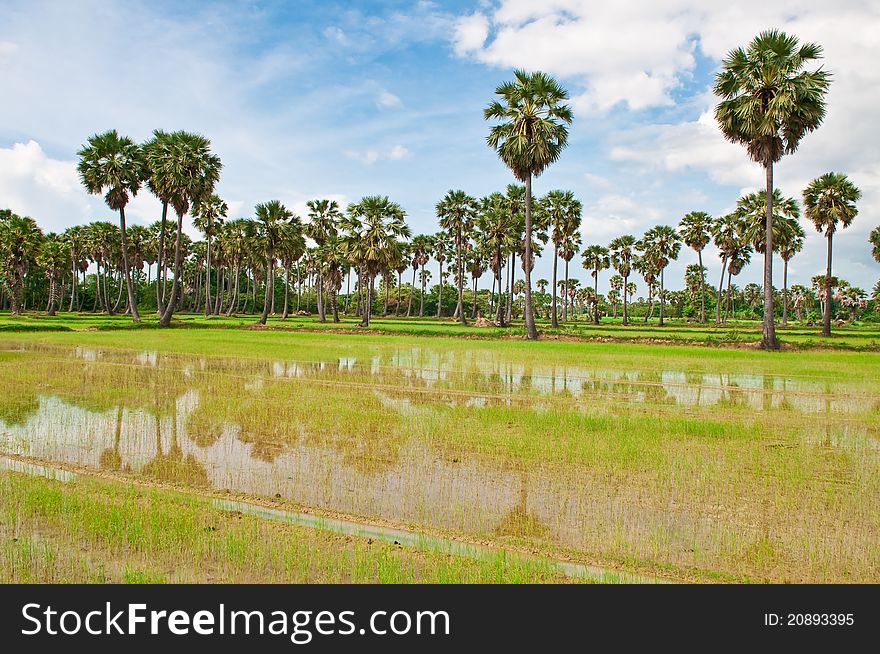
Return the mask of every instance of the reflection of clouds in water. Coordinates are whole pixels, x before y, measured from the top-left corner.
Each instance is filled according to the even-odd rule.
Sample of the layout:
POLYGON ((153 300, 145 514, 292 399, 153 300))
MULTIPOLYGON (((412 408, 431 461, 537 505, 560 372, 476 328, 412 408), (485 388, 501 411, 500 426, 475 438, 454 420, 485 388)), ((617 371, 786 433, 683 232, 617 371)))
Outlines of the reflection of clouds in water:
POLYGON ((158 352, 154 351, 144 351, 135 356, 135 361, 140 365, 144 365, 154 367, 156 367, 158 363, 158 352))

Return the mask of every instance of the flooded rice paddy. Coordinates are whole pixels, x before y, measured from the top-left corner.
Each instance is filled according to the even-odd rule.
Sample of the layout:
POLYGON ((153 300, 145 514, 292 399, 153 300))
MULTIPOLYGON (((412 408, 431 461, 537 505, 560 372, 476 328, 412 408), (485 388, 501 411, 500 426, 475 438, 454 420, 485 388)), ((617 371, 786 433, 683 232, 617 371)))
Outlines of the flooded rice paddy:
POLYGON ((0 342, 0 453, 285 501, 320 512, 495 545, 513 545, 549 555, 682 578, 799 581, 880 581, 880 380, 821 367, 789 374, 781 357, 778 372, 742 363, 653 359, 646 367, 583 345, 582 362, 518 355, 484 344, 447 348, 404 339, 396 346, 328 349, 293 348, 284 359, 192 355, 93 347, 0 342))

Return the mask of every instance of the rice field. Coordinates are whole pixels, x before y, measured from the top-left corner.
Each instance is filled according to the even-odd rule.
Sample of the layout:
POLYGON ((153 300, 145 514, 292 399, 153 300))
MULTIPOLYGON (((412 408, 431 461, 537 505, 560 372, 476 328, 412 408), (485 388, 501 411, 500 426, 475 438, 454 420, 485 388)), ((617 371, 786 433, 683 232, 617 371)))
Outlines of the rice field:
POLYGON ((398 581, 558 581, 559 570, 540 561, 562 561, 669 580, 771 582, 880 582, 880 354, 828 349, 767 353, 749 349, 641 343, 501 340, 287 330, 204 329, 194 324, 191 329, 2 332, 0 341, 0 455, 77 471, 77 480, 65 482, 3 472, 3 530, 19 539, 3 551, 0 578, 69 581, 98 579, 101 560, 108 580, 128 580, 126 569, 142 574, 143 580, 398 581), (242 499, 257 505, 394 529, 487 548, 498 555, 480 561, 418 547, 389 546, 388 577, 377 572, 381 554, 361 538, 268 521, 219 509, 217 498, 242 499), (179 514, 200 527, 190 534, 123 539, 129 525, 179 514), (231 562, 217 540, 234 525, 247 525, 241 541, 247 564, 231 562), (191 544, 212 551, 207 567, 183 554, 191 544), (30 563, 22 567, 24 541, 30 543, 30 563), (103 527, 87 530, 90 514, 103 527), (62 562, 54 574, 45 557, 62 562), (375 566, 354 565, 360 555, 375 566))

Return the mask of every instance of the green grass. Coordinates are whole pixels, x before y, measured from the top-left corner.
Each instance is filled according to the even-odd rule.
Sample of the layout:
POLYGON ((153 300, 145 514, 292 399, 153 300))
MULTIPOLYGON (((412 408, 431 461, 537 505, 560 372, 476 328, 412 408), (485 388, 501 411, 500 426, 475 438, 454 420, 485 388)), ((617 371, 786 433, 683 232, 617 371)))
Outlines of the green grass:
POLYGON ((179 491, 143 488, 122 483, 82 478, 66 483, 15 473, 0 473, 0 491, 4 500, 0 517, 0 582, 33 583, 180 583, 184 582, 275 583, 530 583, 566 580, 546 564, 501 553, 479 560, 438 553, 275 522, 214 508, 207 498, 179 491))
MULTIPOLYGON (((359 519, 385 521, 434 534, 454 536, 646 573, 701 580, 778 581, 877 581, 880 568, 880 355, 872 352, 818 350, 769 353, 751 349, 617 342, 482 340, 425 336, 194 328, 166 331, 156 329, 9 333, 0 336, 0 449, 51 461, 64 461, 146 481, 238 491, 359 519)), ((135 561, 131 578, 150 571, 135 561)))
MULTIPOLYGON (((461 337, 484 339, 523 338, 525 334, 522 324, 516 322, 509 328, 462 326, 451 319, 375 317, 368 331, 358 327, 359 317, 343 317, 340 323, 320 323, 315 316, 292 316, 285 320, 272 316, 265 327, 257 326, 257 316, 215 317, 206 318, 200 314, 178 313, 172 323, 175 328, 307 331, 369 332, 382 334, 424 336, 461 337)), ((670 320, 661 328, 655 318, 647 324, 640 318, 634 318, 629 326, 624 327, 619 319, 604 318, 598 326, 586 320, 573 320, 553 330, 547 321, 539 320, 537 325, 546 339, 561 339, 628 341, 647 341, 653 343, 689 343, 713 346, 754 346, 761 339, 761 323, 755 320, 734 320, 720 326, 689 323, 679 320, 670 320)), ((140 324, 135 325, 129 317, 87 313, 79 314, 60 313, 55 318, 34 312, 13 318, 7 313, 0 313, 0 332, 90 331, 159 329, 157 315, 144 313, 140 324)), ((880 351, 880 323, 860 323, 834 328, 832 337, 822 337, 819 325, 810 328, 793 323, 788 327, 777 327, 779 337, 784 346, 802 349, 829 348, 880 351)))

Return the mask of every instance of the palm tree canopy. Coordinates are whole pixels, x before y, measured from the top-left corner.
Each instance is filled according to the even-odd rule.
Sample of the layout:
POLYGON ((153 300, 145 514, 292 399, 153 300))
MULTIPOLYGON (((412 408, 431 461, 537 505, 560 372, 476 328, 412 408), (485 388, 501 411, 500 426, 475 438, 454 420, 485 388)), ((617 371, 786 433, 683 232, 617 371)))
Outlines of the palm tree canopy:
POLYGON ((636 243, 636 239, 631 235, 624 235, 613 239, 609 245, 610 259, 612 264, 619 274, 626 277, 630 274, 633 257, 633 249, 636 243))
POLYGON ((486 141, 520 181, 524 181, 530 176, 536 176, 557 160, 567 143, 568 135, 567 125, 572 122, 572 109, 562 102, 568 99, 568 94, 555 79, 541 72, 528 73, 518 69, 514 74, 514 80, 503 83, 497 87, 495 93, 499 98, 491 103, 484 111, 484 119, 500 121, 492 127, 486 141))
POLYGON ((658 272, 666 267, 670 261, 678 258, 681 247, 681 238, 678 232, 671 226, 659 225, 648 230, 640 241, 636 244, 636 248, 645 253, 645 257, 649 258, 656 266, 658 272))
POLYGON ((858 212, 856 203, 861 197, 861 191, 842 173, 829 172, 810 182, 803 194, 804 199, 805 215, 814 225, 819 232, 824 232, 826 236, 833 234, 839 225, 846 229, 851 223, 858 212))
POLYGON ((806 237, 806 235, 798 220, 794 218, 787 218, 783 221, 780 233, 780 237, 777 242, 779 252, 784 261, 788 261, 801 251, 806 237))
POLYGON ((339 224, 343 217, 337 201, 325 199, 307 201, 309 223, 306 226, 306 235, 310 238, 319 246, 323 245, 329 239, 335 238, 338 233, 339 224))
POLYGON ((783 155, 793 153, 805 134, 818 128, 826 114, 825 97, 831 81, 830 73, 821 69, 804 70, 807 64, 822 57, 822 47, 813 43, 800 44, 797 38, 775 29, 760 33, 745 49, 738 48, 728 53, 715 80, 714 93, 722 99, 715 109, 715 116, 725 137, 732 142, 745 145, 751 159, 765 166, 779 161, 783 155))
POLYGON ((684 244, 698 252, 702 251, 711 239, 711 234, 713 219, 708 213, 701 211, 692 211, 685 215, 681 220, 679 224, 679 232, 684 244))
POLYGON ((268 202, 256 205, 255 214, 259 227, 259 234, 263 251, 267 258, 274 258, 278 253, 279 246, 286 225, 295 215, 278 200, 273 200, 268 202))
POLYGON ((203 136, 183 131, 168 133, 157 131, 154 136, 144 147, 144 158, 146 166, 142 171, 152 192, 163 202, 170 204, 179 217, 185 215, 192 205, 200 203, 210 197, 219 179, 222 164, 219 157, 211 152, 209 140, 203 136))
POLYGON ((610 265, 610 257, 609 250, 603 246, 594 244, 587 247, 582 253, 582 264, 585 269, 592 271, 592 275, 594 278, 599 271, 607 269, 610 265))
POLYGON ((390 201, 387 196, 367 196, 348 207, 348 215, 345 226, 348 232, 346 240, 347 251, 353 264, 363 266, 370 275, 376 275, 382 270, 392 269, 399 258, 399 239, 408 239, 411 235, 411 230, 405 222, 405 213, 398 203, 390 201))
POLYGON ((194 207, 194 225, 203 232, 207 236, 212 236, 217 226, 228 213, 228 205, 218 195, 212 193, 209 197, 200 200, 194 207))
POLYGON ((128 137, 121 137, 115 129, 89 137, 87 145, 82 147, 78 154, 80 160, 77 169, 82 182, 88 192, 95 195, 105 193, 104 198, 108 206, 115 211, 123 209, 140 188, 145 171, 142 153, 138 145, 128 137))
POLYGON ((872 254, 875 259, 880 263, 880 226, 872 230, 869 236, 869 242, 872 247, 872 254))
POLYGON ((472 227, 477 211, 477 200, 461 190, 450 190, 436 205, 435 209, 438 217, 440 226, 454 236, 460 229, 464 234, 472 227))
MULTIPOLYGON (((757 251, 763 253, 766 240, 766 190, 742 196, 737 202, 736 214, 744 223, 744 237, 757 251)), ((786 220, 790 218, 797 219, 800 215, 800 211, 797 201, 793 198, 784 198, 780 189, 774 188, 772 201, 773 209, 773 242, 774 250, 779 250, 786 226, 786 220)))

